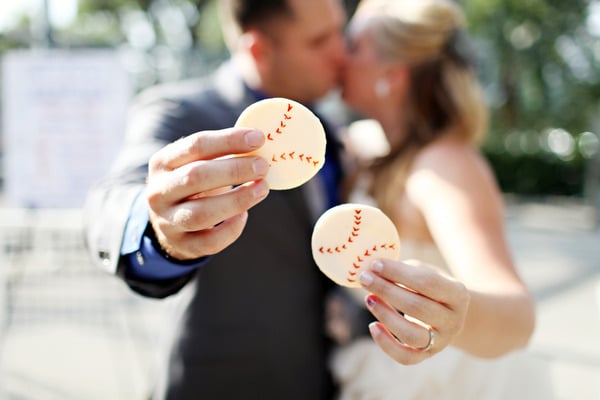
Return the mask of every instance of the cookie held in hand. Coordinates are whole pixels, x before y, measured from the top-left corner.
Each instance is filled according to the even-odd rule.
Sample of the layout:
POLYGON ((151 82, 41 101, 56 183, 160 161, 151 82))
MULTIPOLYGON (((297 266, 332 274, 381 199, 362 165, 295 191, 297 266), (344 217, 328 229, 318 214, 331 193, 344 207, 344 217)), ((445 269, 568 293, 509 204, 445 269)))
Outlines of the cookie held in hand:
POLYGON ((398 259, 400 252, 400 241, 395 225, 379 208, 361 204, 342 204, 326 211, 318 220, 315 225, 312 236, 312 253, 315 261, 322 272, 339 285, 349 287, 361 287, 358 278, 359 274, 369 266, 376 259, 398 259))
POLYGON ((295 101, 283 98, 269 98, 250 105, 240 114, 235 126, 256 129, 262 131, 266 137, 265 144, 260 148, 248 154, 254 154, 263 158, 271 165, 265 179, 269 185, 270 189, 279 190, 291 189, 303 184, 313 177, 323 166, 325 161, 326 138, 324 129, 318 117, 307 107, 295 101))

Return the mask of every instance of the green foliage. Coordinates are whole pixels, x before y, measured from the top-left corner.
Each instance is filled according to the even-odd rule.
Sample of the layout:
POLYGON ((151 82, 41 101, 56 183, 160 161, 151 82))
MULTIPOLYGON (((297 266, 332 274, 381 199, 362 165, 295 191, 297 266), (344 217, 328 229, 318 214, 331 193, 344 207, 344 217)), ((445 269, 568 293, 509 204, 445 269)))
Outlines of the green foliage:
POLYGON ((507 152, 484 151, 484 154, 492 166, 497 180, 503 192, 527 195, 539 195, 544 194, 578 196, 583 195, 584 185, 583 177, 585 165, 581 158, 567 162, 554 155, 545 153, 527 154, 514 154, 507 152))
MULTIPOLYGON (((589 119, 585 109, 579 106, 582 97, 575 97, 585 93, 593 86, 597 87, 600 83, 600 72, 592 66, 597 63, 589 49, 589 44, 592 39, 583 28, 587 14, 588 0, 562 1, 558 0, 500 1, 465 0, 464 4, 472 34, 476 38, 481 38, 486 58, 482 62, 486 84, 495 88, 494 98, 499 99, 494 106, 495 127, 499 129, 532 128, 542 129, 554 124, 570 130, 583 130, 589 119), (561 116, 569 116, 568 120, 563 121, 561 116)), ((597 104, 598 99, 589 97, 590 102, 597 104)))
POLYGON ((482 79, 491 106, 491 139, 484 148, 504 190, 528 193, 549 194, 582 193, 584 179, 585 161, 575 153, 572 157, 562 158, 540 150, 544 131, 555 128, 563 129, 574 137, 585 131, 594 131, 600 103, 600 74, 598 54, 593 52, 596 40, 586 28, 590 0, 463 0, 469 30, 478 50, 482 79), (538 148, 528 154, 516 154, 507 150, 504 138, 512 132, 533 132, 537 137, 538 148))

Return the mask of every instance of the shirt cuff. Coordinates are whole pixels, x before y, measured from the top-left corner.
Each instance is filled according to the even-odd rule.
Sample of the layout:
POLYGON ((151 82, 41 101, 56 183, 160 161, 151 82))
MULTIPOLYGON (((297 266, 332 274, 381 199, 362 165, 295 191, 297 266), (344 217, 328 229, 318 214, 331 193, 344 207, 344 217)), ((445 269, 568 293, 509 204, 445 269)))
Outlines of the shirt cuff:
POLYGON ((157 250, 149 237, 144 236, 139 250, 133 253, 127 255, 129 263, 128 276, 138 278, 149 280, 163 280, 177 278, 185 275, 193 271, 206 263, 208 257, 203 258, 192 264, 187 264, 183 265, 174 261, 167 260, 157 250))
POLYGON ((149 209, 142 192, 136 199, 131 209, 130 216, 125 229, 125 234, 121 248, 121 255, 127 259, 128 268, 127 275, 136 278, 148 280, 161 280, 177 278, 186 275, 206 263, 209 257, 205 257, 191 262, 182 262, 180 263, 175 260, 165 258, 155 247, 151 238, 146 235, 146 229, 149 223, 149 209))

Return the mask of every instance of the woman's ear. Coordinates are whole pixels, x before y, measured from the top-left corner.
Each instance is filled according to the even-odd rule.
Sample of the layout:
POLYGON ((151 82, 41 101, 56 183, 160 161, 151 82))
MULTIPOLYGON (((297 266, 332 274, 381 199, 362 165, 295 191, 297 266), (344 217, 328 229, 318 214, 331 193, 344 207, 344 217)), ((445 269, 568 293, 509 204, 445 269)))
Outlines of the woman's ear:
POLYGON ((395 92, 397 91, 404 92, 406 91, 409 85, 410 81, 410 71, 408 65, 398 63, 391 66, 386 75, 391 90, 395 92))

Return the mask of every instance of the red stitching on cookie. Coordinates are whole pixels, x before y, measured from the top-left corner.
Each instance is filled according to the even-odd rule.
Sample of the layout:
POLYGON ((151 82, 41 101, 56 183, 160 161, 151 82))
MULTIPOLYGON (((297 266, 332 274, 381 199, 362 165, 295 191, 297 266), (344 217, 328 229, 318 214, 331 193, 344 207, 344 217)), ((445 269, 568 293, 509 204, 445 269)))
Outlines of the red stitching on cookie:
MULTIPOLYGON (((348 269, 348 274, 347 281, 351 283, 355 283, 356 279, 351 278, 358 274, 358 270, 362 268, 361 263, 365 262, 366 258, 374 255, 367 248, 363 254, 363 259, 359 254, 357 257, 357 261, 352 263, 352 267, 348 269)), ((388 244, 384 243, 384 244, 377 245, 377 244, 372 247, 371 250, 375 251, 379 248, 384 249, 395 249, 395 243, 388 244)))
MULTIPOLYGON (((286 128, 288 124, 284 121, 290 121, 293 117, 290 112, 294 109, 292 104, 288 103, 287 112, 283 113, 283 119, 279 121, 279 127, 276 128, 274 132, 278 135, 281 135, 285 133, 284 128, 286 128)), ((313 167, 317 167, 320 163, 320 161, 313 161, 313 157, 302 154, 299 157, 300 161, 305 161, 309 164, 312 164, 313 167)), ((280 160, 287 160, 286 155, 282 153, 279 157, 275 155, 272 156, 272 161, 276 162, 280 160)), ((267 134, 267 139, 270 141, 274 141, 277 136, 272 133, 271 132, 267 134)), ((291 159, 295 159, 294 156, 295 152, 293 152, 288 154, 291 159)))
MULTIPOLYGON (((346 251, 347 247, 346 243, 353 243, 353 237, 358 237, 360 228, 359 226, 361 222, 362 216, 361 218, 360 214, 362 210, 360 209, 355 209, 354 218, 354 224, 352 228, 352 231, 348 237, 347 241, 343 243, 340 245, 335 245, 331 247, 338 249, 339 248, 340 248, 346 251)), ((302 158, 304 154, 302 154, 298 157, 302 158)), ((322 250, 325 247, 321 247, 322 250)))
MULTIPOLYGON (((356 278, 367 261, 374 256, 381 250, 392 250, 396 249, 397 243, 375 243, 365 248, 361 251, 356 253, 356 258, 352 261, 350 261, 350 265, 347 270, 346 282, 354 285, 358 282, 356 278)), ((353 243, 354 239, 360 235, 362 220, 362 209, 355 209, 352 217, 353 223, 351 227, 351 231, 346 241, 341 245, 335 245, 331 247, 321 246, 318 251, 323 254, 339 254, 349 249, 348 243, 353 243)))

